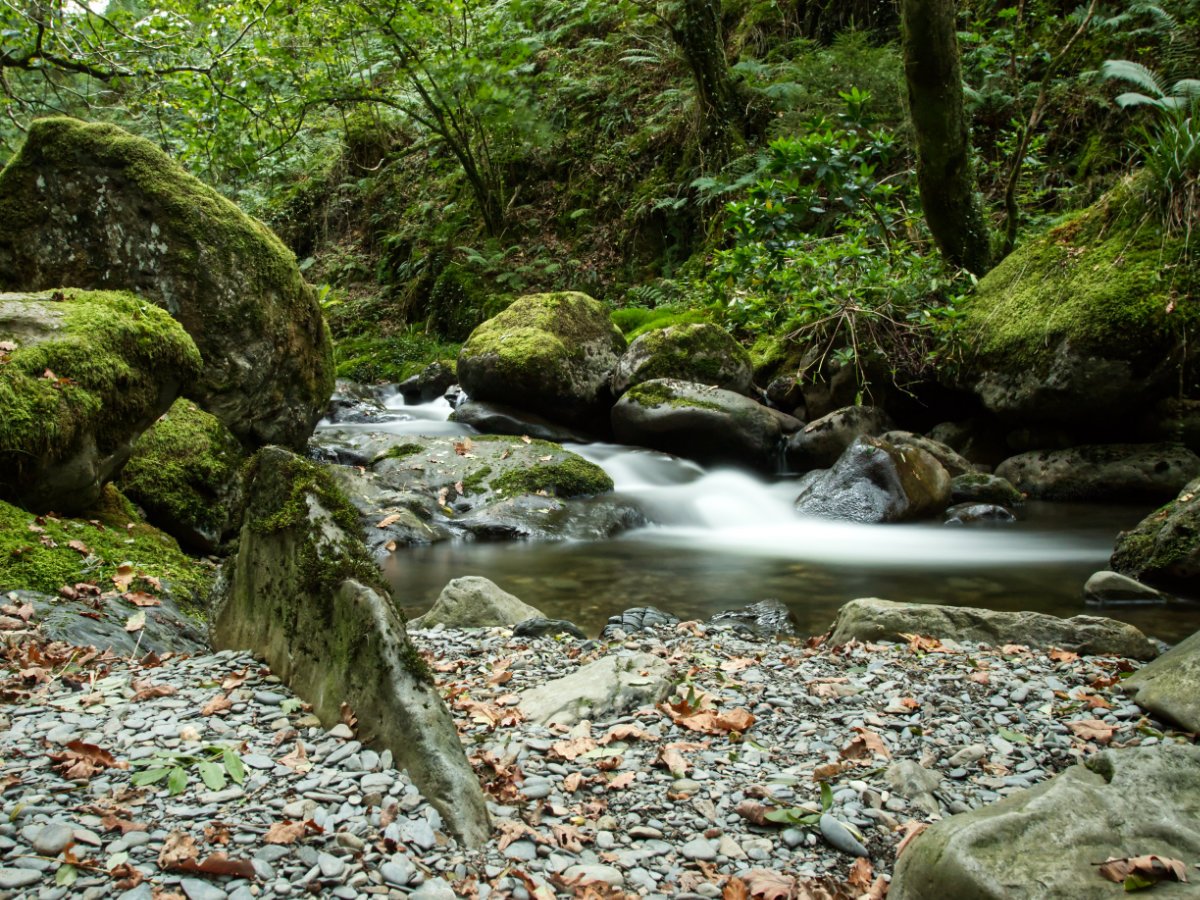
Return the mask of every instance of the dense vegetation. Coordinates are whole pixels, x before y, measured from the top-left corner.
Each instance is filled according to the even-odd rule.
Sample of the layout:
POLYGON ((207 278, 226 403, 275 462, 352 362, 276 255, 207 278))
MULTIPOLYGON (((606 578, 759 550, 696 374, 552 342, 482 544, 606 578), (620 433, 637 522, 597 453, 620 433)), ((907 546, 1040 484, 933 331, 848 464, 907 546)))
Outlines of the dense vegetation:
MULTIPOLYGON (((973 279, 935 248, 918 192, 916 148, 925 125, 908 113, 899 3, 892 0, 453 0, 418 4, 381 0, 336 4, 241 0, 223 2, 114 0, 85 12, 73 3, 5 1, 0 7, 0 153, 11 154, 30 119, 52 112, 113 121, 158 141, 197 173, 277 228, 317 285, 339 342, 340 371, 359 379, 395 378, 427 359, 450 356, 472 328, 517 295, 542 290, 581 290, 606 301, 627 333, 672 321, 716 320, 750 346, 762 377, 783 366, 818 374, 846 364, 902 382, 954 361, 956 303, 973 279)), ((1200 118, 1194 114, 1200 59, 1200 2, 1090 2, 905 0, 912 10, 955 12, 969 157, 992 262, 1055 218, 1088 204, 1142 160, 1155 174, 1155 200, 1170 227, 1189 232, 1199 213, 1200 118)))

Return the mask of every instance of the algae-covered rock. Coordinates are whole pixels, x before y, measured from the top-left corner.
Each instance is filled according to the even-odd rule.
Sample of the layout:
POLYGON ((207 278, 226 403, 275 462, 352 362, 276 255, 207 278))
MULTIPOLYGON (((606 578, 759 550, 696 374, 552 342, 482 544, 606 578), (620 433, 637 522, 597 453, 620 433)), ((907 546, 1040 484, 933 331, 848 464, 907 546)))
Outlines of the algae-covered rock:
POLYGON ((632 342, 618 363, 612 378, 613 393, 618 396, 634 385, 656 379, 667 378, 717 387, 741 394, 749 394, 752 386, 752 366, 749 354, 722 328, 709 322, 670 326, 646 332, 632 342))
POLYGON ((852 443, 860 436, 880 436, 894 427, 891 419, 883 409, 870 406, 853 406, 839 409, 809 423, 802 429, 789 437, 785 451, 787 465, 794 471, 803 472, 832 466, 852 443))
POLYGON ((901 449, 882 439, 862 436, 855 439, 830 469, 811 472, 803 481, 794 507, 802 514, 866 523, 910 521, 939 514, 946 509, 950 496, 950 475, 932 455, 915 446, 901 449))
POLYGON ((134 439, 171 405, 177 393, 199 373, 202 361, 193 341, 167 313, 131 293, 68 290, 29 294, 0 293, 0 494, 38 511, 76 512, 98 501, 102 487, 128 459, 134 439))
POLYGON ((188 174, 150 142, 110 125, 54 117, 34 122, 20 151, 0 174, 0 289, 37 290, 65 287, 132 290, 170 312, 191 336, 205 359, 203 374, 189 385, 188 395, 227 425, 244 442, 303 446, 331 392, 333 376, 332 346, 312 289, 303 281, 293 256, 267 228, 188 174))
POLYGON ((608 382, 625 347, 625 340, 603 304, 580 292, 563 292, 524 296, 474 330, 462 349, 456 365, 461 385, 472 399, 500 402, 573 426, 603 431, 607 423, 607 412, 612 400, 608 382))
POLYGON ((511 627, 529 619, 544 617, 542 612, 505 591, 488 579, 476 575, 453 579, 447 584, 429 611, 409 624, 414 628, 429 628, 440 623, 451 628, 511 627))
POLYGON ((488 816, 481 788, 466 759, 452 719, 434 685, 426 663, 408 639, 403 622, 359 536, 357 513, 321 468, 279 448, 265 448, 253 459, 247 484, 247 510, 236 556, 224 566, 210 622, 213 647, 254 650, 309 704, 327 727, 339 721, 343 703, 357 716, 360 735, 380 748, 388 748, 466 846, 479 847, 488 837, 488 816))
MULTIPOLYGON (((938 821, 918 836, 899 858, 888 895, 889 900, 1002 900, 1113 900, 1127 896, 1123 885, 1100 877, 1096 863, 1146 853, 1190 862, 1200 857, 1200 746, 1166 744, 1100 752, 1036 787, 975 810, 938 821)), ((1164 898, 1196 896, 1192 885, 1161 881, 1151 893, 1164 898)))
POLYGON ((1156 645, 1134 626, 1108 618, 1089 616, 1077 616, 1066 619, 1035 612, 1017 612, 910 602, 896 602, 875 598, 861 598, 847 603, 839 611, 828 643, 836 645, 855 640, 866 642, 883 640, 906 641, 913 634, 960 641, 973 641, 994 646, 1021 644, 1038 648, 1058 647, 1089 655, 1111 655, 1143 660, 1153 659, 1158 653, 1156 645))
POLYGON ((1186 337, 1200 318, 1200 306, 1195 301, 1200 284, 1200 269, 1186 261, 1186 234, 1164 235, 1158 217, 1148 213, 1138 180, 1128 179, 1091 207, 1017 249, 981 280, 975 293, 966 300, 961 333, 977 351, 962 376, 990 410, 1011 421, 1038 422, 1088 427, 1148 407, 1154 400, 1178 390, 1181 366, 1195 352, 1186 337))
POLYGON ((1119 535, 1110 561, 1113 570, 1150 584, 1179 589, 1192 594, 1200 577, 1200 478, 1189 482, 1173 500, 1144 518, 1137 526, 1119 535))
POLYGON ((1136 703, 1153 714, 1176 723, 1189 732, 1200 733, 1200 632, 1197 632, 1136 672, 1122 683, 1122 690, 1132 694, 1136 703))
POLYGON ((130 458, 120 475, 118 483, 123 493, 146 510, 149 518, 187 546, 203 552, 213 552, 228 532, 237 525, 240 501, 242 449, 238 441, 219 420, 199 409, 192 401, 180 399, 137 440, 130 458))
POLYGON ((611 416, 614 435, 618 441, 676 454, 705 464, 738 466, 768 473, 778 472, 783 432, 778 413, 738 393, 705 385, 671 379, 656 379, 638 384, 628 390, 613 408, 611 416))
POLYGON ((1200 475, 1200 457, 1180 444, 1118 444, 1088 445, 1061 450, 1033 451, 1009 458, 998 466, 995 474, 1010 481, 1017 489, 1036 499, 1086 501, 1163 501, 1175 495, 1190 481, 1200 475))

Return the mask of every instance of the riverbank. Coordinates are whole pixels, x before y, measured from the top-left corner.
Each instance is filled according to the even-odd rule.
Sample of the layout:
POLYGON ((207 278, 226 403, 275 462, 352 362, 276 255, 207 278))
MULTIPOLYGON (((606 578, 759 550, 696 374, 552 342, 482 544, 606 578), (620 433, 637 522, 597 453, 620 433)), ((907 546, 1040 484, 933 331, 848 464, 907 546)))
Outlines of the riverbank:
POLYGON ((24 898, 186 895, 190 900, 298 895, 454 897, 594 896, 716 897, 744 886, 741 896, 785 896, 803 886, 819 896, 881 895, 903 836, 920 824, 995 801, 1045 779, 1097 749, 1172 741, 1171 733, 1119 694, 1119 679, 1136 664, 1116 659, 915 639, 908 645, 809 646, 797 641, 759 643, 686 625, 612 644, 512 637, 509 631, 412 631, 413 641, 427 658, 491 798, 494 838, 481 853, 464 852, 445 832, 439 816, 388 758, 358 744, 352 721, 327 732, 263 666, 244 653, 134 662, 58 648, 10 657, 0 715, 0 895, 24 898), (665 659, 679 688, 668 705, 605 714, 567 729, 522 722, 517 697, 603 656, 636 652, 665 659), (816 778, 829 785, 828 816, 859 831, 870 859, 858 862, 845 830, 825 821, 836 850, 817 826, 776 824, 762 818, 768 809, 790 810, 797 823, 822 810, 816 778), (168 769, 161 782, 136 789, 131 780, 150 769, 168 769))

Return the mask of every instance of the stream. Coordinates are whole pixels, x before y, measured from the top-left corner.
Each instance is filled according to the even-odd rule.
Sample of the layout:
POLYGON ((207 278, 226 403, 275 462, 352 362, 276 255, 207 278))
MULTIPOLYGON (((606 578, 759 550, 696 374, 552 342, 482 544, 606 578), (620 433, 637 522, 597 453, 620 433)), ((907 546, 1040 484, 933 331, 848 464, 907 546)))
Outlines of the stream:
MULTIPOLYGON (((801 636, 826 631, 844 602, 868 596, 1010 610, 1035 610, 1063 617, 1079 614, 1105 615, 1124 620, 1171 644, 1200 629, 1200 603, 1098 607, 1083 603, 1082 586, 1090 574, 1106 567, 1117 531, 1134 526, 1152 506, 1029 502, 1017 511, 1016 524, 951 528, 936 522, 904 525, 868 525, 800 517, 791 507, 797 491, 794 479, 769 480, 736 470, 706 470, 693 463, 655 451, 598 443, 565 446, 604 468, 614 480, 616 492, 634 501, 655 524, 603 541, 489 543, 451 542, 398 550, 384 562, 385 573, 409 617, 425 612, 449 580, 468 575, 483 575, 553 618, 567 618, 596 635, 610 616, 630 607, 656 605, 685 619, 702 618, 766 598, 780 599, 794 612, 801 636)), ((445 401, 407 407, 397 394, 385 402, 401 420, 336 427, 397 434, 471 434, 474 429, 446 421, 451 408, 445 401)))

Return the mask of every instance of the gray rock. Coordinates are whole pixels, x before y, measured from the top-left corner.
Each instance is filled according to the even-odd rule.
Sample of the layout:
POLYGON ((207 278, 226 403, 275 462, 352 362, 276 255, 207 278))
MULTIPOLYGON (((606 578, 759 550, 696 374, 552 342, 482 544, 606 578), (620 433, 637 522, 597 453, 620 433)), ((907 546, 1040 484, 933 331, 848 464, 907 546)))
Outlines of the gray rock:
POLYGON ((984 503, 1005 506, 1015 506, 1021 504, 1025 497, 1006 479, 993 474, 973 472, 959 475, 952 478, 951 485, 951 502, 955 504, 966 503, 984 503))
POLYGON ((9 890, 13 891, 33 885, 42 880, 42 873, 36 870, 0 867, 0 890, 9 890))
POLYGON ((465 576, 450 581, 442 591, 431 609, 411 623, 413 628, 428 628, 438 624, 454 628, 510 627, 526 620, 543 616, 542 612, 501 589, 487 578, 476 576, 465 576))
POLYGON ((411 862, 403 854, 396 854, 391 860, 382 864, 379 871, 386 882, 397 887, 403 887, 407 885, 415 873, 415 869, 411 862))
POLYGON ((584 882, 591 881, 600 881, 615 887, 620 887, 624 885, 625 881, 624 875, 616 867, 599 864, 579 864, 567 868, 563 874, 564 878, 569 882, 576 881, 584 882))
POLYGON ((132 291, 175 316, 193 338, 205 362, 201 375, 188 384, 188 394, 249 446, 271 443, 302 449, 334 387, 332 345, 313 289, 303 281, 293 255, 266 226, 246 215, 224 197, 193 178, 151 142, 108 124, 90 124, 67 118, 47 118, 32 124, 24 145, 0 176, 0 289, 37 290, 78 287, 132 291))
POLYGON ((868 406, 852 406, 837 410, 809 423, 800 431, 790 437, 785 451, 786 461, 790 469, 800 472, 831 467, 859 436, 878 436, 892 429, 894 425, 886 412, 879 408, 868 406))
POLYGON ((650 331, 633 340, 619 361, 611 381, 614 395, 619 396, 636 384, 656 379, 672 379, 716 387, 745 395, 749 394, 752 386, 752 365, 748 352, 722 328, 710 323, 679 324, 650 331))
POLYGON ((940 463, 926 452, 914 446, 902 451, 880 438, 856 437, 831 469, 809 473, 801 482, 795 508, 802 514, 867 523, 908 521, 938 514, 946 508, 950 495, 950 477, 940 463))
POLYGON ((663 628, 672 628, 680 622, 679 618, 673 614, 652 606, 631 608, 609 618, 600 636, 602 640, 612 639, 618 630, 626 636, 640 632, 663 628))
POLYGON ((1197 632, 1133 674, 1122 683, 1122 688, 1131 694, 1138 705, 1155 714, 1177 723, 1190 732, 1200 732, 1200 632, 1197 632))
POLYGON ((1006 479, 1031 498, 1048 500, 1161 502, 1170 499, 1200 474, 1200 457, 1180 444, 1116 444, 1080 446, 1064 450, 1034 451, 1011 457, 998 466, 995 474, 1006 479))
POLYGON ((1016 521, 1016 517, 1010 510, 998 505, 983 503, 963 503, 949 507, 945 513, 944 524, 951 525, 1009 524, 1016 521))
POLYGON ((935 458, 953 479, 978 473, 975 465, 946 444, 932 438, 904 431, 892 430, 881 435, 882 439, 901 449, 912 447, 919 448, 935 458))
POLYGON ((819 820, 819 830, 827 842, 836 849, 846 854, 862 857, 869 857, 869 852, 850 829, 835 817, 827 813, 823 813, 819 820))
POLYGON ((1147 583, 1194 593, 1200 580, 1200 478, 1187 484, 1171 502, 1146 516, 1136 527, 1119 535, 1110 562, 1114 570, 1147 583))
POLYGON ((436 361, 426 366, 421 372, 396 385, 398 392, 403 395, 406 404, 413 405, 430 402, 443 396, 450 387, 457 383, 457 376, 453 364, 441 361, 436 361))
POLYGON ((725 464, 770 473, 778 471, 783 430, 781 423, 773 411, 740 394, 719 388, 673 379, 654 379, 636 385, 626 392, 612 409, 611 417, 613 432, 618 441, 675 454, 706 464, 725 464))
POLYGON ((474 330, 459 353, 457 369, 461 385, 472 399, 497 402, 515 406, 567 425, 592 430, 603 430, 612 400, 609 381, 627 342, 611 320, 607 306, 577 291, 521 296, 503 311, 474 330))
POLYGON ((581 640, 586 640, 587 636, 578 626, 568 620, 556 619, 550 619, 539 616, 524 620, 513 626, 513 636, 518 637, 542 637, 566 634, 581 640))
POLYGON ((188 900, 226 900, 228 895, 225 891, 204 880, 196 878, 182 878, 179 884, 188 900))
POLYGON ((306 700, 325 725, 339 721, 342 702, 354 709, 361 728, 371 733, 379 746, 388 748, 467 846, 481 846, 490 831, 481 787, 466 759, 452 719, 407 634, 384 583, 357 534, 344 530, 357 516, 318 466, 277 448, 265 448, 255 458, 248 488, 247 524, 241 532, 238 553, 224 565, 210 617, 213 647, 254 650, 266 659, 272 670, 306 700))
POLYGON ((469 399, 459 405, 450 416, 451 421, 470 426, 485 434, 528 436, 532 438, 560 443, 567 442, 582 442, 588 440, 587 435, 580 431, 553 422, 534 413, 501 403, 469 399))
POLYGON ((33 849, 40 855, 51 857, 55 857, 74 842, 74 827, 66 823, 53 822, 44 826, 32 842, 33 849))
MULTIPOLYGON (((937 822, 914 840, 897 862, 888 900, 927 900, 931 898, 1010 898, 1014 900, 1099 900, 1123 896, 1121 887, 1097 876, 1095 864, 1108 858, 1148 853, 1190 861, 1200 857, 1200 746, 1166 744, 1158 746, 1104 751, 1054 777, 1050 781, 996 803, 937 822)), ((1164 895, 1189 896, 1189 889, 1165 883, 1158 888, 1164 895)))
POLYGON ((1158 604, 1166 602, 1166 597, 1160 592, 1131 578, 1112 571, 1099 571, 1090 576, 1084 586, 1084 597, 1087 602, 1103 605, 1158 604))
POLYGON ((583 718, 595 720, 632 707, 654 704, 665 697, 670 687, 671 667, 661 658, 648 654, 641 653, 628 655, 609 655, 577 669, 574 673, 520 693, 519 708, 528 720, 544 724, 571 724, 583 718))
POLYGON ((724 611, 713 616, 708 624, 717 628, 732 628, 749 633, 760 638, 771 638, 795 635, 795 620, 789 608, 777 599, 767 599, 746 606, 740 609, 724 611))
POLYGON ((708 861, 716 858, 717 852, 713 842, 703 837, 696 837, 682 845, 679 849, 680 854, 687 859, 708 861))
POLYGON ((1156 645, 1132 625, 1101 617, 1079 616, 1065 619, 1034 612, 1010 612, 944 605, 894 602, 876 598, 852 600, 842 607, 832 627, 830 642, 836 645, 851 641, 904 641, 906 633, 996 645, 1013 643, 1042 648, 1057 647, 1091 655, 1113 655, 1142 660, 1153 659, 1158 653, 1156 645))

